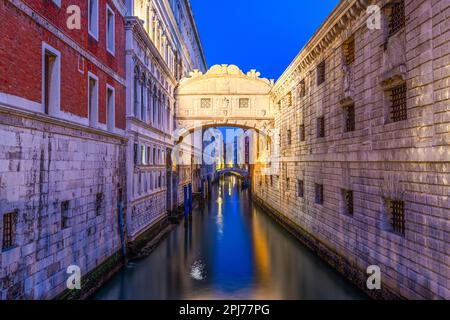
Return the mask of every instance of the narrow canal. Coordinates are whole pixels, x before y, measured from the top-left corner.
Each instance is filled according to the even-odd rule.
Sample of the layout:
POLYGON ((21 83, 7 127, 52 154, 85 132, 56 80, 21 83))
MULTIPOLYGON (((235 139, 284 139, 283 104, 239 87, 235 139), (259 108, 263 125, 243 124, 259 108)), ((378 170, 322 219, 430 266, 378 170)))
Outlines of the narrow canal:
POLYGON ((212 191, 212 195, 203 208, 194 209, 191 223, 186 226, 182 221, 148 257, 136 262, 132 262, 108 282, 93 298, 98 299, 332 299, 365 299, 365 295, 330 268, 257 207, 253 206, 247 190, 241 191, 240 180, 233 176, 226 176, 212 191))

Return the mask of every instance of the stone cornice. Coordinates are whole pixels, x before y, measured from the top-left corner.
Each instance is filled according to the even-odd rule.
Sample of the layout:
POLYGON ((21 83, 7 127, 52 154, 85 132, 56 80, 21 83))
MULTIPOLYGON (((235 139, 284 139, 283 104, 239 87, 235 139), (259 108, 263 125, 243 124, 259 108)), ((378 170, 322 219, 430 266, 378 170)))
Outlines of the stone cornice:
POLYGON ((125 28, 132 29, 134 34, 138 36, 136 39, 141 42, 143 46, 147 47, 150 52, 159 65, 163 70, 165 74, 170 80, 175 87, 177 82, 174 76, 167 65, 163 58, 149 37, 142 24, 140 19, 135 16, 130 16, 125 18, 125 28))
POLYGON ((285 95, 290 88, 290 84, 297 79, 310 68, 323 53, 337 38, 344 30, 346 25, 355 20, 365 11, 371 0, 342 0, 313 36, 295 58, 275 84, 271 94, 279 98, 285 95))
POLYGON ((261 81, 270 87, 273 87, 274 83, 270 80, 266 78, 260 78, 260 73, 255 70, 251 70, 245 74, 235 65, 221 64, 223 65, 215 65, 210 68, 206 73, 196 70, 190 73, 189 77, 183 78, 180 82, 179 86, 183 86, 184 84, 193 80, 202 80, 210 78, 225 77, 230 77, 242 78, 248 80, 252 80, 261 81))

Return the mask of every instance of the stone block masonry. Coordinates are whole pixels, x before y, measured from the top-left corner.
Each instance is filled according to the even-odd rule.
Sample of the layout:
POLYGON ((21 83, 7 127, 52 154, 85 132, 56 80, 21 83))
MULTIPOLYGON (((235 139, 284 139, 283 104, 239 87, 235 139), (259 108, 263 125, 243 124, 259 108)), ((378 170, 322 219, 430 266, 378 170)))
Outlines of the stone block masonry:
POLYGON ((4 237, 0 237, 0 299, 46 299, 53 298, 66 289, 67 267, 71 265, 79 265, 84 276, 119 251, 121 246, 118 219, 118 191, 125 188, 125 166, 124 157, 126 145, 122 138, 95 130, 85 130, 81 132, 75 125, 70 126, 45 116, 31 117, 12 110, 8 112, 2 108, 0 112, 0 164, 0 212, 0 234, 5 234, 4 225, 5 213, 13 212, 14 218, 11 244, 5 249, 4 237))
POLYGON ((273 94, 279 107, 274 128, 280 128, 281 138, 280 171, 272 177, 264 177, 263 165, 256 169, 254 184, 255 196, 267 207, 272 208, 285 220, 291 221, 300 232, 305 232, 329 251, 336 253, 363 275, 369 265, 380 266, 383 289, 399 297, 414 299, 450 299, 450 188, 449 184, 450 152, 450 105, 449 70, 450 48, 449 1, 373 1, 381 10, 381 29, 367 29, 366 1, 342 1, 274 86, 273 94), (318 65, 325 62, 325 76, 320 78, 318 65), (391 15, 392 9, 400 14, 395 18, 391 15), (394 24, 400 26, 392 31, 394 24))

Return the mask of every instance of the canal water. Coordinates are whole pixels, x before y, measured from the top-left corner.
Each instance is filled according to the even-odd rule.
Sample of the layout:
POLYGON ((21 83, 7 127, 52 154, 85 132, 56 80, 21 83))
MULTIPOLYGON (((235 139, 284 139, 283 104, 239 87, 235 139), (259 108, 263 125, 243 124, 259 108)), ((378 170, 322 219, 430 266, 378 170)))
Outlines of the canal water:
POLYGON ((109 281, 93 298, 98 299, 265 299, 366 299, 365 295, 318 258, 251 202, 248 190, 241 191, 240 180, 234 176, 225 176, 212 191, 211 199, 206 201, 203 208, 194 209, 191 221, 186 225, 183 220, 149 256, 141 260, 130 263, 109 281))

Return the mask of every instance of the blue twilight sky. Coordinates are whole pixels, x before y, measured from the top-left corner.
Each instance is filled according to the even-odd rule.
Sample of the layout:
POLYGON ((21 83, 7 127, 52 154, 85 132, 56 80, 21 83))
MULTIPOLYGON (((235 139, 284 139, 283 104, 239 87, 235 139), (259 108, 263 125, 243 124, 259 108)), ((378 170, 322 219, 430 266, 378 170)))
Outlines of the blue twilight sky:
POLYGON ((192 7, 208 65, 210 67, 215 64, 236 64, 245 72, 255 68, 264 77, 277 80, 293 59, 339 2, 339 0, 200 0, 191 0, 192 7))

